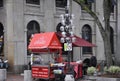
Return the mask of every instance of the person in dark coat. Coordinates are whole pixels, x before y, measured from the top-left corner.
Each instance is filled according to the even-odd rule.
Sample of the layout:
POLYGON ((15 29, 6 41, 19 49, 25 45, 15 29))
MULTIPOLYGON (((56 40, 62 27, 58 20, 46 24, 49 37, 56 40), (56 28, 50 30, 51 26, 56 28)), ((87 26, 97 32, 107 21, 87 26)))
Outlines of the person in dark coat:
POLYGON ((87 58, 83 61, 83 74, 86 75, 87 73, 87 68, 90 67, 90 60, 91 59, 87 58))
POLYGON ((97 61, 96 56, 94 56, 91 54, 90 62, 90 66, 96 67, 97 63, 97 61))

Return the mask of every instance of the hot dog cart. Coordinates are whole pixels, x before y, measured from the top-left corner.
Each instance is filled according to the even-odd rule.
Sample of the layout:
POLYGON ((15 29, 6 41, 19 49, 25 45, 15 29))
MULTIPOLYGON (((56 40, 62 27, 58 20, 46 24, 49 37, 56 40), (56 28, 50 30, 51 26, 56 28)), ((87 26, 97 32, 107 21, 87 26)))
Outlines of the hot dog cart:
MULTIPOLYGON (((28 48, 31 52, 32 53, 31 56, 31 64, 32 76, 33 78, 46 79, 50 80, 55 78, 55 74, 60 74, 65 75, 67 71, 66 65, 67 67, 67 62, 63 62, 62 53, 62 47, 60 42, 58 38, 57 37, 55 32, 45 32, 47 33, 42 33, 34 34, 33 38, 32 38, 30 43, 28 47, 28 48)), ((69 63, 74 66, 75 77, 76 78, 82 77, 82 64, 81 64, 74 62, 69 63)))

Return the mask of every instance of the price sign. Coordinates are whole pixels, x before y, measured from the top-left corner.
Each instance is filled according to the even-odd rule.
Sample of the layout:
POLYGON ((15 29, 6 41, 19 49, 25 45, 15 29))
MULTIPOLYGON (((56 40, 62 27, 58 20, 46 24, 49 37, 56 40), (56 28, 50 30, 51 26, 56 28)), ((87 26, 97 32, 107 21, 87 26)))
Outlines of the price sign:
POLYGON ((48 68, 50 67, 38 66, 32 66, 32 77, 37 78, 49 78, 49 69, 48 68))
POLYGON ((64 51, 72 51, 72 43, 64 43, 64 51))

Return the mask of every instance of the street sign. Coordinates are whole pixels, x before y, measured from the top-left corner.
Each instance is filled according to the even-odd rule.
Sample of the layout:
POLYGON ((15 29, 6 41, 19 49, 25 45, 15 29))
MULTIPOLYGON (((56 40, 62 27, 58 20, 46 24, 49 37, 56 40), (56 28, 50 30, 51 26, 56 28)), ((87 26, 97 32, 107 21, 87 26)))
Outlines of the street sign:
POLYGON ((72 51, 72 43, 64 43, 64 51, 72 51))

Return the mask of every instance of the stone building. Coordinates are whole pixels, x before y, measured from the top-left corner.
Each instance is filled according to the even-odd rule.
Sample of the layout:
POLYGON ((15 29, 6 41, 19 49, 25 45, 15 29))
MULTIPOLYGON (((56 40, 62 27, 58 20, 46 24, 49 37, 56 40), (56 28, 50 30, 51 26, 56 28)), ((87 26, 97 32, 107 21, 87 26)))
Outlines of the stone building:
MULTIPOLYGON (((2 41, 1 43, 0 56, 6 59, 8 59, 10 67, 10 71, 18 73, 23 71, 25 65, 29 64, 28 63, 29 56, 29 51, 27 50, 27 46, 29 42, 31 35, 35 33, 46 32, 56 31, 56 30, 60 23, 60 15, 65 13, 66 0, 0 0, 0 34, 2 41)), ((76 61, 76 59, 80 59, 84 60, 85 58, 89 58, 89 57, 91 53, 95 55, 99 61, 105 60, 104 52, 103 41, 98 28, 92 17, 81 8, 81 6, 76 3, 77 2, 72 1, 71 9, 73 14, 75 15, 74 23, 75 27, 75 34, 80 37, 85 39, 90 42, 97 45, 95 46, 97 47, 90 48, 74 47, 73 50, 73 61, 76 61)), ((118 3, 113 3, 113 11, 111 14, 111 23, 110 21, 111 29, 111 41, 113 57, 116 56, 116 60, 117 58, 119 63, 120 61, 119 57, 120 57, 119 51, 120 43, 119 41, 120 37, 120 26, 119 28, 120 22, 120 0, 116 0, 117 2, 118 3)), ((100 20, 100 21, 104 23, 103 12, 102 0, 86 0, 86 4, 96 13, 100 20)))

